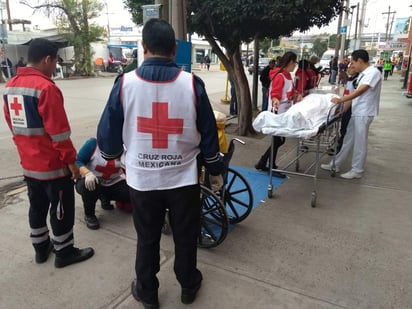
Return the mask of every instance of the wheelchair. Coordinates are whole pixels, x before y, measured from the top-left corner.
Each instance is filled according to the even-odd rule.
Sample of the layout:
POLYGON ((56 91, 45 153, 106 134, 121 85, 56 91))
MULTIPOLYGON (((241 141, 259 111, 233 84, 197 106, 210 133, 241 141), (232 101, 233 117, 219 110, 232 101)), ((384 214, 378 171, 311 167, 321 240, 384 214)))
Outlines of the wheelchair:
MULTIPOLYGON (((230 224, 235 224, 244 220, 251 213, 253 206, 253 193, 246 179, 237 171, 229 167, 229 164, 235 149, 234 141, 245 144, 242 140, 235 138, 229 142, 228 152, 223 154, 224 170, 222 174, 224 181, 224 185, 221 190, 214 192, 210 189, 207 170, 203 170, 200 177, 201 183, 200 199, 201 205, 201 227, 198 239, 198 247, 203 248, 212 248, 217 246, 223 242, 229 232, 230 224)), ((165 235, 172 233, 167 213, 162 231, 165 235)))

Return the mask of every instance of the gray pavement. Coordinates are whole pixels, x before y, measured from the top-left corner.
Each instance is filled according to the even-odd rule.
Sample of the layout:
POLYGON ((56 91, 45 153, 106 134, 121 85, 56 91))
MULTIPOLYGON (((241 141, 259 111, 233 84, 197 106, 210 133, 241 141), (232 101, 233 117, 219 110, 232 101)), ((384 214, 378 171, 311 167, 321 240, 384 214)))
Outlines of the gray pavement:
MULTIPOLYGON (((358 180, 344 180, 320 170, 317 185, 318 196, 316 209, 309 206, 314 182, 308 178, 292 176, 274 192, 274 197, 266 200, 244 221, 235 228, 221 245, 213 249, 198 249, 198 265, 205 277, 196 302, 189 306, 180 304, 180 290, 173 273, 173 242, 170 236, 162 236, 159 300, 162 308, 365 308, 412 308, 412 194, 410 161, 412 149, 412 100, 403 97, 399 77, 395 75, 383 82, 380 115, 372 122, 365 176, 358 180)), ((61 269, 55 269, 53 255, 44 265, 35 264, 33 250, 30 243, 27 215, 28 203, 27 194, 20 177, 8 178, 21 175, 17 154, 2 119, 0 125, 0 163, 3 167, 0 178, 0 308, 143 308, 131 297, 130 284, 134 276, 134 265, 136 236, 130 215, 119 210, 105 211, 97 207, 101 228, 96 231, 87 229, 84 224, 82 205, 77 194, 75 240, 77 247, 94 246, 96 253, 91 260, 61 269)), ((57 80, 64 93, 68 112, 72 124, 74 144, 78 147, 93 133, 113 81, 111 77, 81 80, 57 80)), ((246 146, 238 146, 232 160, 233 164, 252 168, 256 160, 269 144, 269 136, 258 135, 251 137, 241 137, 247 142, 246 146)), ((208 72, 197 72, 205 81, 211 99, 216 109, 228 113, 228 106, 219 102, 223 96, 225 73, 214 70, 208 72)), ((278 155, 284 162, 289 158, 293 141, 289 139, 278 155)), ((230 138, 236 134, 236 119, 232 119, 227 128, 230 138)), ((343 170, 350 169, 349 160, 343 170)))

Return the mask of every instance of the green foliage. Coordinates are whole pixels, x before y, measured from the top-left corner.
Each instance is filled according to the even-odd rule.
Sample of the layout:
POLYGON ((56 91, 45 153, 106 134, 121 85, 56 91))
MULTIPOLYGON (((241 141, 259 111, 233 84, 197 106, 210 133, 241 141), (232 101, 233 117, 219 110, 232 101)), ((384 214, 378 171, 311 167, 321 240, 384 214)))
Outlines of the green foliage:
POLYGON ((319 38, 317 38, 313 43, 313 45, 312 52, 320 57, 322 56, 324 52, 328 49, 328 40, 323 39, 319 38))
POLYGON ((270 46, 271 48, 271 42, 272 40, 268 38, 264 38, 264 39, 260 41, 260 48, 262 52, 266 54, 269 48, 270 46))
POLYGON ((31 7, 34 11, 38 10, 42 11, 48 16, 52 15, 56 17, 58 21, 57 26, 59 32, 67 37, 70 45, 73 45, 75 53, 75 59, 76 73, 83 75, 91 75, 94 70, 92 62, 92 53, 90 43, 95 41, 103 34, 103 28, 89 22, 100 15, 105 5, 98 0, 50 0, 48 1, 39 1, 37 5, 33 5, 28 1, 23 1, 23 3, 31 7))
POLYGON ((137 24, 142 24, 143 22, 143 11, 141 7, 143 5, 154 4, 154 0, 123 0, 124 5, 128 10, 131 13, 133 22, 137 24))
POLYGON ((338 41, 338 37, 337 34, 334 34, 329 37, 329 49, 335 49, 338 41))
POLYGON ((335 16, 339 13, 342 7, 342 1, 338 0, 313 0, 309 1, 299 0, 292 1, 288 0, 280 0, 276 1, 270 0, 257 1, 251 0, 228 0, 224 1, 218 0, 187 0, 187 9, 189 13, 188 27, 191 31, 217 39, 223 46, 231 52, 237 48, 240 42, 249 42, 253 40, 256 34, 258 38, 277 38, 281 36, 288 36, 296 30, 305 31, 314 26, 322 26, 326 24, 335 16))

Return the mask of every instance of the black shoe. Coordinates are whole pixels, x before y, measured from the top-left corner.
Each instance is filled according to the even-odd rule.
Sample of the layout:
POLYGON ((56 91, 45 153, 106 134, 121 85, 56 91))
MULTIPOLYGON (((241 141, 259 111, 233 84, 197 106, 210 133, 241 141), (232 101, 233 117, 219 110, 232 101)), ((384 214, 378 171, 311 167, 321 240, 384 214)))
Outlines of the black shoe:
POLYGON ((286 178, 286 175, 282 173, 274 171, 272 172, 272 176, 279 178, 286 178))
POLYGON ((157 309, 159 308, 159 304, 158 302, 154 303, 146 303, 141 300, 137 293, 137 279, 132 280, 131 289, 132 294, 136 301, 140 302, 141 303, 145 309, 157 309))
POLYGON ((95 230, 99 229, 100 225, 98 220, 96 216, 94 215, 89 216, 85 215, 85 220, 86 224, 89 229, 95 230))
POLYGON ((193 303, 199 290, 201 286, 201 280, 197 285, 192 288, 182 288, 181 297, 181 302, 184 304, 189 304, 193 303))
POLYGON ((262 165, 258 163, 255 165, 255 169, 261 171, 267 172, 269 171, 269 167, 265 166, 266 165, 262 165))
POLYGON ((53 250, 53 244, 50 240, 48 244, 48 245, 44 250, 40 250, 36 251, 35 258, 36 263, 39 264, 46 262, 50 254, 53 250))
POLYGON ((103 202, 101 205, 102 209, 105 210, 113 210, 114 208, 114 206, 109 202, 103 202))
POLYGON ((330 148, 327 150, 327 154, 330 156, 334 156, 335 154, 335 149, 334 148, 330 148))
POLYGON ((86 248, 82 249, 76 248, 73 247, 71 252, 66 256, 61 257, 57 256, 56 255, 55 262, 55 266, 56 268, 60 268, 86 260, 90 258, 94 255, 94 249, 92 248, 86 248))

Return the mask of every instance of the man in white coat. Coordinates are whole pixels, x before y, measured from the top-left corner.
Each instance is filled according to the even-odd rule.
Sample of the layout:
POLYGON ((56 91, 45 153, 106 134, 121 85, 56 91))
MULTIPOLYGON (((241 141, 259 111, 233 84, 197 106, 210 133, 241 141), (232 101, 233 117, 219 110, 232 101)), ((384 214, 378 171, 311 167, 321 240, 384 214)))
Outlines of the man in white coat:
MULTIPOLYGON (((359 75, 357 79, 356 90, 351 93, 340 98, 334 98, 331 102, 338 103, 345 102, 345 111, 351 103, 352 110, 352 114, 343 143, 341 150, 337 155, 335 159, 335 169, 338 173, 341 166, 348 155, 353 150, 351 170, 339 176, 343 178, 348 179, 356 179, 362 177, 367 154, 367 149, 369 128, 375 116, 378 116, 382 79, 381 74, 378 69, 369 65, 369 56, 366 50, 359 49, 353 52, 351 56, 351 65, 359 75)), ((333 161, 328 164, 322 164, 321 168, 327 170, 331 170, 333 161)))

